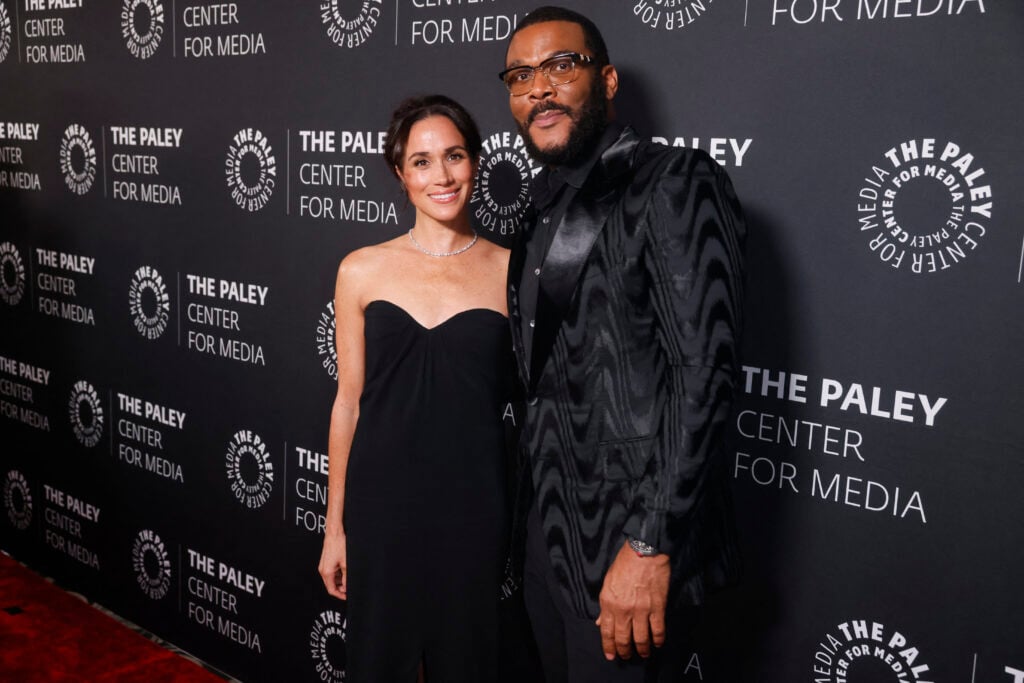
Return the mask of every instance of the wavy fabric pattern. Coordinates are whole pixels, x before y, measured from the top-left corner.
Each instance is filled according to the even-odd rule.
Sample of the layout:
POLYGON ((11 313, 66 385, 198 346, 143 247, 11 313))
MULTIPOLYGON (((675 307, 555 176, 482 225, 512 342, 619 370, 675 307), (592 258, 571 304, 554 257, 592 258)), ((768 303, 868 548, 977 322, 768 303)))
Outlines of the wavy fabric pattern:
MULTIPOLYGON (((552 563, 568 602, 580 616, 596 617, 603 576, 628 534, 670 553, 672 570, 670 599, 677 604, 699 604, 707 590, 732 582, 738 572, 734 525, 722 444, 728 422, 737 367, 736 350, 741 323, 743 222, 741 210, 726 173, 702 151, 673 149, 644 142, 628 127, 604 154, 568 208, 546 259, 538 298, 533 358, 524 358, 517 293, 522 274, 523 243, 514 250, 509 275, 509 311, 519 371, 528 392, 521 446, 529 468, 552 563)), ((527 224, 524 240, 533 232, 527 224)))

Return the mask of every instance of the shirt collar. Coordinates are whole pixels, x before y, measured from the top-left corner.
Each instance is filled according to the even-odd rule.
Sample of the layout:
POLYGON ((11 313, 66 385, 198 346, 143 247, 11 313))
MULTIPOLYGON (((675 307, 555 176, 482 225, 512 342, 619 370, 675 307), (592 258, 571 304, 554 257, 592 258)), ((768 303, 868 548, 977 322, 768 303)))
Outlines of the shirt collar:
POLYGON ((581 188, 595 165, 607 148, 611 146, 620 136, 625 126, 616 122, 611 122, 605 129, 598 141, 587 154, 574 163, 561 166, 548 166, 534 179, 532 189, 535 202, 537 206, 545 206, 557 195, 558 191, 563 185, 568 184, 577 190, 581 188))
POLYGON ((553 168, 553 172, 563 177, 566 182, 576 189, 580 189, 593 168, 604 152, 609 147, 619 138, 624 126, 612 121, 605 129, 598 141, 592 148, 589 153, 575 163, 553 168))

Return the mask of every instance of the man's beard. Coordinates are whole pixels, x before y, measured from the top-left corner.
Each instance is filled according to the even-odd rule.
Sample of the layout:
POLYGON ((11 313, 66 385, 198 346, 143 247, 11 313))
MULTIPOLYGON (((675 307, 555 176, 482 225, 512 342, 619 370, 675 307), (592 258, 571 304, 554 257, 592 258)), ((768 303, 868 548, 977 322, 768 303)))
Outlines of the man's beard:
POLYGON ((574 113, 565 106, 549 101, 536 106, 524 124, 518 124, 526 149, 532 158, 546 165, 561 166, 571 164, 588 154, 608 125, 608 115, 604 81, 600 78, 595 78, 587 98, 578 112, 574 113), (529 133, 529 128, 535 116, 549 110, 558 110, 563 112, 571 119, 572 123, 568 138, 563 144, 546 149, 540 149, 534 142, 529 133))

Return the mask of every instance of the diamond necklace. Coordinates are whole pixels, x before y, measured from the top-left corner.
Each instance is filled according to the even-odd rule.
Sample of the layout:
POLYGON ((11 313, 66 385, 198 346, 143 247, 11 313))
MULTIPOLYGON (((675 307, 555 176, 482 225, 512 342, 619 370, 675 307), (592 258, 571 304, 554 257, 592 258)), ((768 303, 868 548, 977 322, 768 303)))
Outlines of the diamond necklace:
POLYGON ((410 229, 408 233, 409 238, 417 250, 430 256, 437 257, 447 257, 457 255, 466 251, 472 247, 477 242, 478 234, 473 229, 473 238, 468 244, 458 249, 447 252, 434 252, 426 249, 413 237, 413 229, 410 229))

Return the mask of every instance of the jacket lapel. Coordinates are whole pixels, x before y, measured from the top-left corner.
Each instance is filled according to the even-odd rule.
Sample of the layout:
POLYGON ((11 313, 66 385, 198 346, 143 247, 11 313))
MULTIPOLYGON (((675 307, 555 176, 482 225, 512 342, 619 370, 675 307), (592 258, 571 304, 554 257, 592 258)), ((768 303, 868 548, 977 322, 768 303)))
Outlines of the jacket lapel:
POLYGON ((525 357, 525 351, 522 333, 522 318, 519 298, 522 280, 522 274, 526 253, 525 245, 526 237, 525 230, 531 230, 536 219, 536 212, 532 205, 529 205, 521 221, 524 231, 519 232, 516 238, 517 243, 511 252, 507 276, 507 303, 512 340, 513 350, 519 374, 524 386, 529 386, 528 361, 525 357))
POLYGON ((626 127, 615 142, 606 149, 583 185, 570 203, 556 232, 545 260, 540 280, 528 386, 534 388, 577 288, 579 279, 592 249, 619 197, 615 180, 631 168, 633 153, 640 139, 631 128, 626 127))

